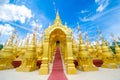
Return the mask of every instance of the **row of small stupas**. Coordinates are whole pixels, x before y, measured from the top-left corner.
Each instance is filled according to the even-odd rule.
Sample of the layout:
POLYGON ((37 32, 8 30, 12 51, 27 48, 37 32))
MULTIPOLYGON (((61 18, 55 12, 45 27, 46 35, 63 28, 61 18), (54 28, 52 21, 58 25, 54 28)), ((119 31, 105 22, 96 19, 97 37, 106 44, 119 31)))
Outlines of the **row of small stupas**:
MULTIPOLYGON (((30 40, 30 36, 28 35, 24 44, 24 46, 22 42, 21 45, 17 45, 19 44, 18 38, 16 36, 16 32, 14 32, 9 40, 5 45, 4 43, 4 47, 0 52, 0 70, 9 69, 13 68, 12 61, 15 60, 21 60, 22 62, 22 64, 17 68, 15 69, 18 71, 32 71, 38 69, 38 66, 36 65, 37 61, 42 59, 43 51, 43 39, 41 38, 38 45, 36 47, 36 32, 34 32, 32 38, 31 42, 28 40, 30 40), (13 45, 14 40, 16 40, 14 44, 13 45)), ((75 39, 73 39, 72 46, 74 59, 78 61, 78 64, 77 69, 84 71, 94 71, 99 69, 94 65, 93 64, 93 59, 99 58, 100 59, 103 61, 102 67, 107 68, 119 68, 120 64, 120 49, 116 42, 113 35, 112 37, 115 43, 115 49, 116 53, 115 55, 109 47, 109 46, 106 42, 102 36, 101 30, 100 32, 99 30, 100 37, 102 41, 102 45, 98 42, 100 41, 95 41, 98 43, 95 45, 91 45, 88 39, 88 37, 86 34, 86 45, 82 37, 82 33, 79 34, 79 44, 76 43, 75 39)))

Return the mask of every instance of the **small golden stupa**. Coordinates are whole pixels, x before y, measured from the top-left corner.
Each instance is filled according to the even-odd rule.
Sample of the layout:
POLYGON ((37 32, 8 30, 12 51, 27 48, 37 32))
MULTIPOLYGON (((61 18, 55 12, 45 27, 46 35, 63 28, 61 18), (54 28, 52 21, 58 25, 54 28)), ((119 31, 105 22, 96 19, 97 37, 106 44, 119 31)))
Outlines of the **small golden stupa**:
POLYGON ((88 39, 88 35, 86 33, 86 45, 88 46, 86 46, 89 53, 90 53, 90 57, 94 59, 96 56, 95 50, 91 45, 88 39))
POLYGON ((105 40, 103 39, 102 34, 100 30, 98 30, 98 31, 100 35, 100 37, 102 41, 102 58, 103 62, 102 67, 105 68, 117 68, 117 67, 114 54, 110 49, 108 45, 107 45, 105 40))
POLYGON ((98 40, 96 40, 96 49, 97 47, 96 55, 98 59, 102 59, 102 48, 98 40))
POLYGON ((16 32, 15 30, 11 37, 9 41, 8 40, 8 45, 4 46, 3 50, 4 49, 5 50, 1 51, 0 56, 0 70, 9 69, 13 68, 12 62, 15 58, 15 55, 13 53, 13 41, 15 37, 16 33, 16 32))
POLYGON ((15 42, 13 46, 13 54, 16 58, 17 57, 18 49, 18 44, 19 40, 18 37, 17 37, 15 42))
POLYGON ((117 43, 115 37, 114 39, 114 35, 112 35, 112 38, 115 44, 115 48, 116 58, 116 62, 118 66, 119 68, 120 66, 120 48, 117 43))
POLYGON ((73 55, 75 61, 76 60, 78 55, 78 49, 75 39, 73 37, 72 47, 73 51, 73 55))
POLYGON ((38 68, 36 64, 37 63, 36 50, 35 36, 35 33, 33 33, 33 35, 31 43, 27 49, 26 53, 25 53, 23 58, 22 63, 16 70, 18 71, 22 71, 29 72, 37 69, 38 68))
POLYGON ((42 60, 43 50, 43 40, 41 36, 38 46, 36 48, 37 59, 38 58, 37 60, 42 60))
POLYGON ((21 61, 23 57, 22 51, 23 49, 23 40, 21 40, 20 44, 19 44, 17 52, 18 52, 17 55, 17 56, 16 60, 20 60, 21 61))
POLYGON ((99 69, 94 65, 93 64, 93 60, 91 56, 90 58, 90 54, 88 50, 87 49, 86 45, 85 45, 83 40, 82 37, 82 32, 79 36, 79 47, 78 60, 78 69, 82 70, 83 71, 95 71, 99 69))

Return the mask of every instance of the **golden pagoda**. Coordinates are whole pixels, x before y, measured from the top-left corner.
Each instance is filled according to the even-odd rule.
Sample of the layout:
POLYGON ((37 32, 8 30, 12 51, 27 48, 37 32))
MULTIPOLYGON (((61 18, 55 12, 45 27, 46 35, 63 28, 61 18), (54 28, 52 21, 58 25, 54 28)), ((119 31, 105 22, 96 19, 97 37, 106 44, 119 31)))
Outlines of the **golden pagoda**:
POLYGON ((115 44, 115 48, 116 58, 117 65, 120 66, 120 48, 117 43, 115 37, 114 39, 114 35, 112 33, 112 38, 115 44))
POLYGON ((24 53, 22 53, 23 47, 23 40, 21 40, 20 44, 19 44, 17 52, 18 52, 17 55, 17 56, 16 60, 20 60, 21 61, 23 57, 24 53))
POLYGON ((63 25, 59 15, 57 11, 56 16, 56 18, 53 25, 50 25, 46 30, 45 28, 44 35, 43 50, 42 62, 41 67, 39 71, 40 74, 48 74, 49 72, 49 64, 52 60, 54 53, 53 55, 56 46, 59 46, 61 50, 61 52, 65 52, 60 54, 63 56, 65 65, 66 65, 66 70, 68 74, 76 74, 76 70, 75 66, 73 62, 74 58, 73 58, 72 43, 72 31, 71 29, 66 26, 68 25, 63 25), (64 45, 64 49, 63 47, 64 45))
POLYGON ((8 45, 4 46, 3 50, 4 49, 5 50, 1 51, 0 56, 0 70, 9 69, 13 68, 12 62, 15 58, 15 55, 13 53, 13 41, 15 37, 16 33, 16 32, 15 30, 11 37, 9 41, 8 40, 8 45))
POLYGON ((24 54, 26 53, 29 43, 30 35, 29 32, 27 36, 25 40, 25 42, 23 38, 21 41, 20 46, 19 45, 17 52, 18 50, 18 52, 17 56, 16 61, 22 61, 23 57, 24 59, 24 54), (23 44, 24 43, 24 46, 23 44))
POLYGON ((72 44, 73 54, 74 60, 76 60, 78 55, 78 48, 74 37, 73 40, 72 44))
POLYGON ((93 64, 93 60, 91 56, 90 58, 90 54, 88 50, 87 49, 86 45, 85 45, 83 40, 82 37, 82 33, 80 33, 79 38, 79 47, 78 60, 78 69, 82 70, 83 71, 95 71, 99 69, 94 65, 93 64))
POLYGON ((98 59, 102 59, 102 48, 98 40, 96 40, 96 49, 97 47, 96 55, 98 59))
POLYGON ((90 54, 91 59, 92 58, 95 58, 96 57, 96 53, 95 52, 88 39, 88 35, 86 33, 86 41, 87 49, 90 54))
POLYGON ((41 36, 38 46, 36 48, 36 52, 38 60, 42 60, 43 50, 43 41, 41 36))
POLYGON ((18 71, 22 71, 29 72, 37 69, 38 68, 36 64, 37 62, 36 51, 36 47, 35 43, 36 45, 35 40, 35 33, 34 31, 31 43, 27 49, 26 53, 25 53, 23 58, 22 63, 16 70, 18 71))
POLYGON ((18 44, 19 40, 18 37, 17 37, 15 42, 13 46, 13 54, 16 58, 17 57, 18 49, 18 44))
POLYGON ((93 50, 93 59, 96 59, 97 57, 97 49, 96 45, 91 45, 91 46, 93 50))
POLYGON ((102 41, 102 58, 103 62, 102 67, 105 68, 117 68, 117 64, 116 63, 114 54, 110 49, 108 45, 107 45, 105 40, 103 39, 102 34, 100 30, 98 30, 98 31, 100 35, 100 37, 102 41))

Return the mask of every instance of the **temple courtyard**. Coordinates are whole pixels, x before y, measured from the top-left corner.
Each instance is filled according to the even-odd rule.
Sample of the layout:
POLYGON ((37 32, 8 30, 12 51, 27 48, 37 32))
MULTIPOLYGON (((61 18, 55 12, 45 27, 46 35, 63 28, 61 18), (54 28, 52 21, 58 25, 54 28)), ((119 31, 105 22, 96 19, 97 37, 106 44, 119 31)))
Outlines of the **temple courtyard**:
MULTIPOLYGON (((120 80, 120 69, 108 69, 99 67, 99 71, 84 72, 82 71, 77 70, 77 74, 73 75, 69 75, 65 73, 68 79, 69 80, 120 80)), ((50 74, 46 75, 40 75, 38 74, 38 70, 31 72, 18 72, 14 70, 16 69, 9 69, 11 70, 6 70, 0 71, 0 80, 47 80, 50 74)))
POLYGON ((120 26, 119 28, 120 22, 120 0, 46 0, 0 0, 0 80, 120 80, 120 26))

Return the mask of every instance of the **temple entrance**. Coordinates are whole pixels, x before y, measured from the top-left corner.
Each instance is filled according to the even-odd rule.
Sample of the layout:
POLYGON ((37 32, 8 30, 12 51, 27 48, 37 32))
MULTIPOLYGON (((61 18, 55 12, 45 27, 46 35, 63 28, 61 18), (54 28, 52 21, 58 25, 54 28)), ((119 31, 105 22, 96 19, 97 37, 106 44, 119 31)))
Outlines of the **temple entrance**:
POLYGON ((59 46, 60 44, 60 42, 58 41, 56 41, 56 46, 59 46))
MULTIPOLYGON (((65 54, 64 51, 63 47, 64 49, 66 47, 65 43, 66 45, 66 34, 60 29, 56 29, 51 32, 49 40, 50 40, 49 43, 50 41, 50 46, 48 47, 52 48, 49 50, 53 49, 52 50, 51 52, 55 53, 53 51, 57 48, 55 47, 60 47, 61 52, 64 54, 65 54)), ((51 53, 48 54, 50 55, 51 53)), ((51 56, 52 56, 53 55, 51 55, 51 56)))

